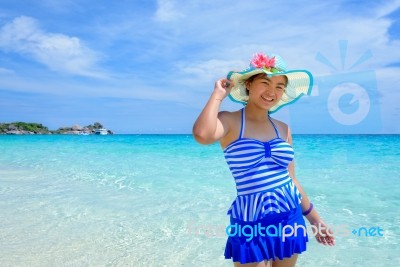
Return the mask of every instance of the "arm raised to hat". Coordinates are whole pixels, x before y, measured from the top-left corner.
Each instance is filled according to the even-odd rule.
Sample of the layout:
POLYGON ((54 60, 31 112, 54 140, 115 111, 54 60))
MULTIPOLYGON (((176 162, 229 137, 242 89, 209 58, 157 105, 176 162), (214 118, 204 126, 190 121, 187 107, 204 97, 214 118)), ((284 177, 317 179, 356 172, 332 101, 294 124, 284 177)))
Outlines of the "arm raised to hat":
POLYGON ((219 109, 222 102, 230 92, 231 87, 232 88, 233 84, 230 80, 226 79, 221 79, 215 82, 214 89, 208 101, 195 122, 192 129, 192 133, 196 141, 201 144, 211 144, 219 140, 226 135, 229 131, 229 116, 227 112, 223 111, 219 112, 219 109))
MULTIPOLYGON (((307 195, 304 190, 295 176, 295 172, 294 160, 289 164, 288 168, 290 177, 292 178, 293 182, 299 191, 302 197, 301 206, 303 214, 306 213, 306 215, 304 215, 306 218, 314 228, 312 229, 314 233, 316 239, 320 244, 332 246, 335 244, 335 241, 332 230, 329 227, 320 217, 316 209, 311 206, 310 207, 311 203, 307 195)), ((287 142, 293 146, 291 133, 288 127, 287 142)))

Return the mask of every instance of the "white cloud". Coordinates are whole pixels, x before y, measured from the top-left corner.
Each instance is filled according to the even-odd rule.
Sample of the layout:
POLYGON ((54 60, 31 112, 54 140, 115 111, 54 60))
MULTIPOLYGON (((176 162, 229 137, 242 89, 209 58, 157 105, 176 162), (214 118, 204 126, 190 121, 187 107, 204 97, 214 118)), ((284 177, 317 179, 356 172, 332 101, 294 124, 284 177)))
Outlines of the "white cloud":
POLYGON ((159 0, 157 1, 158 7, 156 11, 155 18, 155 20, 163 22, 170 21, 183 17, 183 14, 179 12, 176 8, 175 1, 171 0, 159 0))
MULTIPOLYGON (((208 96, 212 91, 215 79, 223 77, 231 70, 241 70, 247 67, 252 54, 259 51, 280 54, 287 62, 289 68, 309 69, 316 77, 349 72, 376 71, 385 115, 390 113, 397 107, 391 91, 398 83, 396 68, 389 72, 381 71, 389 66, 398 66, 400 59, 400 42, 395 35, 388 35, 397 19, 391 15, 400 5, 400 0, 359 3, 352 1, 322 1, 304 5, 304 1, 292 1, 290 6, 282 2, 266 5, 262 0, 237 1, 159 0, 156 9, 151 5, 144 5, 139 8, 129 1, 119 1, 113 5, 97 5, 94 0, 89 1, 98 8, 88 8, 93 5, 82 5, 72 0, 66 0, 67 8, 64 4, 49 6, 52 0, 45 0, 46 8, 38 4, 42 9, 38 16, 43 16, 48 21, 55 21, 64 29, 79 27, 79 38, 63 34, 46 32, 33 18, 20 17, 0 28, 0 49, 24 55, 60 72, 82 75, 99 75, 95 68, 100 57, 81 41, 90 39, 98 51, 102 49, 112 74, 107 80, 75 79, 64 75, 59 76, 33 69, 31 75, 32 66, 27 66, 24 73, 18 69, 16 78, 5 81, 7 69, 16 69, 15 63, 25 64, 12 55, 2 65, 0 86, 15 91, 52 92, 62 95, 83 95, 97 97, 119 97, 176 101, 198 109, 204 106, 208 96), (338 40, 348 40, 348 45, 343 70, 338 40), (333 70, 315 59, 317 53, 323 54, 338 70, 333 70), (372 57, 353 68, 349 68, 369 49, 372 57)), ((228 100, 223 105, 232 105, 232 109, 238 108, 228 100)), ((20 14, 23 10, 18 10, 11 14, 20 14)), ((10 14, 2 18, 2 24, 10 14)))
MULTIPOLYGON (((41 77, 31 77, 19 76, 18 74, 13 76, 9 75, 4 75, 0 81, 0 90, 5 87, 8 90, 16 92, 32 92, 40 94, 47 94, 63 98, 64 96, 83 97, 90 97, 94 99, 101 98, 108 98, 112 97, 119 98, 147 100, 151 100, 171 102, 184 102, 185 98, 185 93, 149 85, 140 80, 131 79, 117 80, 108 79, 106 83, 104 80, 91 80, 86 83, 82 83, 78 80, 70 80, 69 77, 47 77, 44 83, 41 77)), ((0 73, 1 76, 1 68, 0 73)))
POLYGON ((0 67, 0 75, 5 74, 14 74, 14 71, 9 69, 0 67))
POLYGON ((98 60, 98 55, 90 49, 77 37, 71 37, 63 34, 46 32, 41 29, 35 19, 28 17, 22 16, 16 18, 11 22, 3 26, 0 30, 0 48, 8 51, 30 56, 37 61, 56 71, 72 74, 99 78, 103 76, 101 73, 95 70, 95 65, 98 60))
POLYGON ((376 12, 378 17, 386 16, 387 15, 394 11, 400 7, 400 0, 395 0, 393 1, 383 1, 381 6, 380 7, 376 12))
MULTIPOLYGON (((367 10, 375 14, 371 16, 358 10, 355 12, 340 12, 347 7, 336 3, 320 3, 310 6, 302 7, 295 3, 291 7, 276 5, 266 8, 246 3, 246 7, 236 3, 232 11, 232 5, 222 11, 217 8, 211 8, 206 11, 197 13, 189 10, 184 11, 194 15, 189 19, 182 20, 181 38, 186 40, 190 36, 190 43, 204 43, 205 47, 200 55, 206 62, 212 59, 222 60, 226 58, 244 60, 250 58, 252 54, 258 51, 273 52, 281 55, 287 62, 289 68, 303 68, 310 69, 314 74, 319 75, 331 70, 315 60, 316 53, 321 53, 333 62, 340 72, 342 70, 340 52, 338 45, 339 40, 347 40, 348 44, 345 62, 345 70, 351 67, 367 50, 371 50, 373 57, 359 65, 355 70, 370 69, 376 69, 386 65, 398 63, 400 59, 399 41, 389 39, 388 31, 393 22, 388 18, 381 16, 393 12, 399 5, 399 1, 389 1, 378 10, 367 10), (282 13, 290 13, 290 17, 280 18, 282 13), (251 9, 256 6, 258 10, 251 9)), ((208 79, 210 73, 197 71, 204 74, 203 78, 208 79)), ((246 67, 247 63, 234 66, 235 68, 246 67)))
POLYGON ((210 59, 210 60, 194 62, 194 63, 183 63, 178 64, 181 72, 188 74, 192 76, 195 75, 196 79, 200 78, 206 80, 213 79, 217 77, 224 76, 231 70, 237 70, 239 71, 243 69, 238 70, 236 66, 244 66, 249 63, 243 61, 237 60, 230 60, 210 59))

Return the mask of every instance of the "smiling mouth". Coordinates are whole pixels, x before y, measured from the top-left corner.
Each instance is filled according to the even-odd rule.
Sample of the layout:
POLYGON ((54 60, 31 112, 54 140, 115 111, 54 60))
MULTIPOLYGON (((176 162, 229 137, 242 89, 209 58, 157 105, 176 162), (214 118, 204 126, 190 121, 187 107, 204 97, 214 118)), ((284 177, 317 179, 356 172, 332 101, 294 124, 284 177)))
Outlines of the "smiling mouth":
POLYGON ((274 101, 274 99, 269 97, 265 97, 261 96, 262 99, 266 102, 270 103, 274 101))

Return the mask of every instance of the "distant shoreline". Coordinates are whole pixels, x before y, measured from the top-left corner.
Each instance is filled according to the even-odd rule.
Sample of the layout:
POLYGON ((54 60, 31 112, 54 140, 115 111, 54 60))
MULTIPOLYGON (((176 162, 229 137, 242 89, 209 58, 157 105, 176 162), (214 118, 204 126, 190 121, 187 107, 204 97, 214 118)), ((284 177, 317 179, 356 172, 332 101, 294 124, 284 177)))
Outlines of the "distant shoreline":
MULTIPOLYGON (((0 123, 0 135, 115 135, 117 134, 113 131, 104 127, 101 123, 97 122, 93 124, 83 127, 77 124, 70 127, 61 127, 56 130, 50 130, 45 126, 39 123, 13 122, 9 123, 0 123)), ((366 136, 399 136, 400 133, 292 133, 293 136, 321 136, 326 135, 335 136, 333 135, 342 136, 357 136, 361 135, 366 136)), ((117 135, 187 135, 191 136, 193 133, 120 133, 117 135)))
MULTIPOLYGON (((355 134, 320 134, 321 133, 315 134, 293 134, 292 132, 292 136, 296 137, 297 136, 316 136, 314 137, 323 136, 372 136, 370 137, 379 136, 387 136, 400 137, 400 134, 394 134, 390 133, 386 134, 373 134, 369 133, 355 134)), ((154 136, 158 135, 159 136, 192 136, 192 134, 190 133, 114 133, 111 135, 116 136, 132 135, 141 136, 154 136)), ((37 136, 44 135, 49 136, 76 135, 80 135, 78 134, 56 133, 46 134, 39 133, 35 134, 17 134, 20 135, 39 135, 37 136)), ((0 133, 0 136, 12 135, 14 134, 10 134, 0 133)), ((96 134, 91 134, 94 135, 96 134)))
POLYGON ((0 135, 111 135, 115 133, 108 129, 104 128, 102 124, 98 122, 96 122, 93 124, 83 127, 77 124, 70 127, 61 127, 56 130, 50 130, 45 126, 39 123, 13 122, 9 123, 0 123, 0 135))

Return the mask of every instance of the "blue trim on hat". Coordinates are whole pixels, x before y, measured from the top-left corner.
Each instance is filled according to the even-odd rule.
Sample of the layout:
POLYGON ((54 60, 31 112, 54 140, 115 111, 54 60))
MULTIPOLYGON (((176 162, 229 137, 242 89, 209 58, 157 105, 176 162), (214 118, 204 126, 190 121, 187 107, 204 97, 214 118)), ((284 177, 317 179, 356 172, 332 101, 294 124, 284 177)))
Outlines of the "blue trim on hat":
POLYGON ((231 80, 230 79, 230 78, 234 72, 235 71, 230 71, 227 76, 227 79, 231 80))
MULTIPOLYGON (((308 89, 306 95, 310 95, 312 90, 312 88, 314 84, 314 80, 312 75, 309 71, 305 70, 300 70, 296 71, 289 71, 286 73, 295 72, 301 71, 307 73, 308 76, 309 74, 310 80, 310 84, 308 89)), ((268 111, 269 115, 270 114, 274 113, 279 110, 283 107, 287 105, 292 104, 299 100, 302 95, 303 97, 304 93, 302 93, 298 96, 292 101, 288 103, 282 105, 273 111, 272 112, 268 111)))
MULTIPOLYGON (((247 102, 243 101, 240 101, 235 99, 230 95, 232 94, 228 94, 228 96, 230 99, 231 100, 234 102, 242 104, 245 106, 247 105, 247 102)), ((233 73, 235 73, 234 71, 230 71, 227 76, 227 79, 231 80, 230 79, 233 73)))

